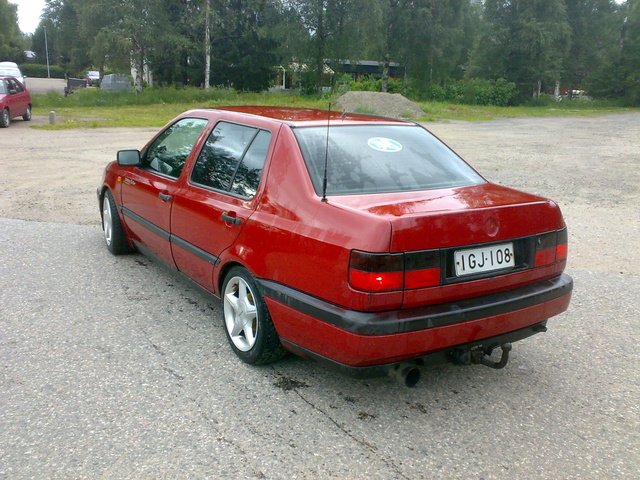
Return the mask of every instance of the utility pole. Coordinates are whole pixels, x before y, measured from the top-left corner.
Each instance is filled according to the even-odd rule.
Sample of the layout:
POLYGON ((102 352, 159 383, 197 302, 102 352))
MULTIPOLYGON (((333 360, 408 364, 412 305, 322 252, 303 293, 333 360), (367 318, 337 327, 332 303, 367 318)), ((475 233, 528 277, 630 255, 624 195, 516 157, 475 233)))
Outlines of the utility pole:
POLYGON ((49 57, 48 50, 47 33, 46 26, 43 26, 44 30, 45 46, 46 57, 47 69, 47 74, 48 74, 47 78, 50 78, 50 72, 49 57))

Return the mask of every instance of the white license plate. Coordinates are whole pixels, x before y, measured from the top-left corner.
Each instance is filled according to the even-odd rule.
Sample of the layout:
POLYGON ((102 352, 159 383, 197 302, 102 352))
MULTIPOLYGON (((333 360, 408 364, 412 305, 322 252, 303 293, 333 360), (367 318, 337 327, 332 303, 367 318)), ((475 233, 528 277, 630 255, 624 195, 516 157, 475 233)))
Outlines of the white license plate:
POLYGON ((486 272, 512 267, 515 265, 514 251, 512 242, 503 244, 471 249, 459 250, 454 253, 455 271, 457 276, 461 276, 486 272))

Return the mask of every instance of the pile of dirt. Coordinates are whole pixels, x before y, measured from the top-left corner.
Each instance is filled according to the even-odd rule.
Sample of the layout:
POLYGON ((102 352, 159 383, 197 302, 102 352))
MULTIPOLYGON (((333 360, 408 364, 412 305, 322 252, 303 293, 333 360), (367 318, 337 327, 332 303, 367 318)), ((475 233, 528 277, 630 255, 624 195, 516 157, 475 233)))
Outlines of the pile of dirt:
POLYGON ((410 118, 418 118, 425 115, 418 104, 409 100, 400 94, 392 94, 379 92, 361 91, 353 91, 342 95, 337 101, 337 107, 342 110, 347 112, 372 114, 391 117, 410 118))

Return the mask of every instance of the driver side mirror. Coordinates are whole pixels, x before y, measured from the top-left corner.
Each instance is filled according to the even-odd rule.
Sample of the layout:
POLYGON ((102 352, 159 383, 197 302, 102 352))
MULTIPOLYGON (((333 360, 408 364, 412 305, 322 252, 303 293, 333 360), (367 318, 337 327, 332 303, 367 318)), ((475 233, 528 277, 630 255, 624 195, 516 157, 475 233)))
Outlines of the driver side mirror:
POLYGON ((141 156, 140 151, 136 150, 121 150, 117 152, 117 162, 119 166, 139 166, 141 162, 141 156))

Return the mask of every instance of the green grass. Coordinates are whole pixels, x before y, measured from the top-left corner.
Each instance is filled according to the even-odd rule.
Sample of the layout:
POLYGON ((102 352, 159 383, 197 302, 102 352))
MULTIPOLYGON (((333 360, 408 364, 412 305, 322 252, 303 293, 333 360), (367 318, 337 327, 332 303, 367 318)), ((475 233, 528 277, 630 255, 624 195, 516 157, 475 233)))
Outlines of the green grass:
POLYGON ((531 105, 508 107, 465 105, 435 102, 423 102, 419 103, 426 116, 419 120, 425 121, 448 120, 481 121, 504 117, 540 117, 563 116, 592 116, 610 113, 617 113, 634 109, 624 108, 605 102, 578 100, 564 100, 560 102, 551 101, 543 105, 531 105))
MULTIPOLYGON (((319 98, 303 96, 288 92, 280 92, 259 94, 249 93, 240 93, 227 89, 212 89, 208 91, 195 88, 166 88, 162 89, 148 89, 140 94, 128 92, 107 92, 96 89, 82 89, 67 97, 54 93, 33 96, 33 112, 37 115, 48 115, 50 111, 55 110, 60 121, 55 125, 47 125, 34 128, 51 129, 148 126, 160 127, 179 114, 192 108, 213 108, 223 105, 269 105, 327 109, 329 102, 335 103, 336 97, 319 98)), ((505 107, 461 105, 437 102, 419 102, 424 114, 418 121, 452 120, 479 121, 501 117, 540 116, 590 116, 628 110, 605 103, 579 100, 569 101, 559 102, 550 101, 540 102, 536 106, 505 107)))

